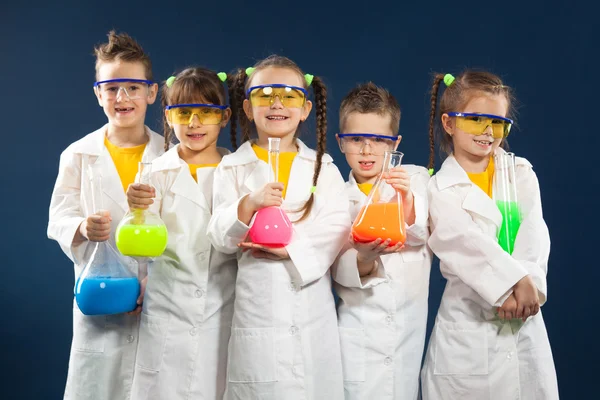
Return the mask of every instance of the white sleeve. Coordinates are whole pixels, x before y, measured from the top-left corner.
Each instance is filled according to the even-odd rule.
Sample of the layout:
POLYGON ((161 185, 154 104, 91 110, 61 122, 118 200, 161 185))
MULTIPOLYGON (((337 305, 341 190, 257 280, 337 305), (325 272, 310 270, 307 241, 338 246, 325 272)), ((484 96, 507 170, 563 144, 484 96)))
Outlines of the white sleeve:
POLYGON ((49 210, 49 221, 47 231, 48 238, 56 240, 65 254, 75 263, 81 262, 87 245, 87 240, 76 246, 72 245, 74 237, 80 225, 85 219, 84 211, 81 208, 81 200, 82 158, 80 154, 75 154, 68 149, 60 155, 59 170, 51 198, 49 210))
POLYGON ((430 177, 426 169, 424 168, 418 168, 421 169, 416 173, 411 175, 411 180, 410 184, 414 199, 415 218, 415 222, 407 228, 406 232, 407 234, 406 245, 415 247, 427 244, 429 234, 428 229, 428 222, 429 210, 427 194, 427 188, 430 177))
POLYGON ((494 238, 484 233, 468 213, 461 207, 462 201, 459 195, 450 188, 440 192, 435 186, 435 178, 430 181, 429 194, 430 220, 432 230, 428 245, 441 261, 440 266, 442 273, 448 273, 454 275, 480 295, 491 306, 501 306, 500 300, 505 297, 516 283, 529 273, 521 264, 502 249, 494 238))
POLYGON ((533 280, 540 294, 540 304, 545 303, 547 296, 547 284, 546 279, 550 247, 550 238, 548 228, 543 217, 539 184, 536 174, 529 166, 517 166, 518 184, 523 190, 518 192, 520 196, 518 200, 521 207, 523 219, 517 234, 512 257, 525 268, 533 280))
POLYGON ((315 195, 316 197, 309 221, 294 226, 294 233, 291 243, 285 247, 294 265, 300 281, 303 286, 317 280, 326 274, 336 258, 348 237, 351 225, 348 200, 345 190, 345 183, 337 167, 332 164, 324 164, 315 195))
POLYGON ((239 203, 243 197, 239 197, 233 167, 225 167, 221 164, 216 168, 214 176, 213 197, 213 212, 208 227, 207 235, 213 246, 219 251, 223 253, 230 254, 236 253, 238 249, 237 245, 244 240, 247 234, 249 227, 238 219, 238 207, 239 203))

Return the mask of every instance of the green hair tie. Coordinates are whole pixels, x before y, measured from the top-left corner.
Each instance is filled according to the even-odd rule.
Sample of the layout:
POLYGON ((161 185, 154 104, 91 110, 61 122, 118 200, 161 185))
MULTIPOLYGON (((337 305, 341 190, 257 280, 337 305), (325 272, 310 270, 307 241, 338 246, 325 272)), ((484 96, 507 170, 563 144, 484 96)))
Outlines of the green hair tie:
POLYGON ((434 168, 430 168, 428 171, 428 172, 431 177, 434 173, 434 168))
POLYGON ((166 84, 169 88, 174 84, 172 83, 176 80, 176 76, 172 76, 170 77, 166 80, 166 84))
POLYGON ((222 82, 225 82, 227 78, 227 74, 224 72, 221 72, 217 73, 217 75, 222 82))
POLYGON ((256 68, 254 67, 247 67, 245 71, 247 76, 249 76, 254 72, 256 68))
POLYGON ((317 188, 315 187, 317 186, 312 186, 310 190, 310 193, 314 194, 315 193, 317 188))
POLYGON ((450 74, 445 74, 443 80, 444 82, 447 87, 449 87, 454 82, 455 78, 454 76, 450 74))
POLYGON ((307 85, 309 86, 311 85, 314 77, 315 76, 310 74, 306 74, 304 75, 307 85))

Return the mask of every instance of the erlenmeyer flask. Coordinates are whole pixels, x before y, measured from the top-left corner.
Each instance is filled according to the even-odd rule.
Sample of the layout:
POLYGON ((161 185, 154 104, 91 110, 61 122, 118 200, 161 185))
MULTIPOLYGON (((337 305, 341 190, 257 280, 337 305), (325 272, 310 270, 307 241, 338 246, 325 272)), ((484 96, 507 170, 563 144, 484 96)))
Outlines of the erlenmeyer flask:
POLYGON ((386 151, 382 170, 352 226, 352 234, 355 241, 360 242, 368 243, 380 238, 383 240, 391 239, 390 246, 406 242, 406 231, 401 194, 394 190, 394 194, 390 200, 380 198, 383 185, 388 185, 382 177, 391 169, 401 165, 403 153, 396 151, 386 151))
MULTIPOLYGON (((167 246, 168 236, 166 225, 158 215, 148 210, 135 209, 129 211, 122 219, 117 227, 116 234, 116 244, 119 251, 124 255, 134 257, 158 257, 163 253, 167 246)), ((151 163, 139 162, 138 183, 150 185, 150 181, 151 163)))
POLYGON ((495 169, 493 179, 493 199, 496 203, 502 215, 503 219, 502 224, 498 233, 498 242, 503 249, 510 254, 513 252, 515 239, 521 223, 521 217, 520 208, 518 204, 515 174, 515 166, 514 153, 507 152, 501 154, 499 153, 494 156, 495 169))
MULTIPOLYGON (((248 234, 252 242, 258 244, 271 247, 283 247, 290 243, 292 235, 292 225, 286 213, 279 207, 274 206, 261 209, 256 214, 248 234)), ((269 173, 268 182, 278 182, 279 162, 279 154, 280 138, 269 138, 269 173)))
MULTIPOLYGON (((74 293, 77 304, 82 313, 86 315, 102 315, 115 314, 132 311, 137 307, 136 302, 140 292, 140 287, 137 277, 129 271, 122 261, 121 257, 109 243, 105 242, 94 242, 90 256, 83 270, 75 283, 74 293)), ((102 207, 102 192, 100 171, 98 165, 89 165, 89 176, 91 181, 93 212, 98 213, 102 207)))

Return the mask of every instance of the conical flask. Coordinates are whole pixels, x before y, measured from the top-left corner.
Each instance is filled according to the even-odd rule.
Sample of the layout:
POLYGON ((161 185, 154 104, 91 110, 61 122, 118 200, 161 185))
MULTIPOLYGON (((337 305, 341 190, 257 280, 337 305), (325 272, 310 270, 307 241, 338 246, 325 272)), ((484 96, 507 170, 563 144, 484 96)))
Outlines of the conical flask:
MULTIPOLYGON (((136 302, 140 292, 140 286, 137 278, 124 264, 121 257, 109 243, 105 242, 94 242, 90 256, 84 268, 76 282, 74 293, 77 304, 82 313, 86 315, 104 315, 115 314, 132 311, 137 307, 136 302)), ((89 165, 89 175, 91 182, 92 192, 93 212, 97 214, 102 208, 102 192, 100 171, 98 165, 89 165)))
POLYGON ((502 224, 498 233, 498 242, 503 249, 510 254, 513 252, 515 239, 521 223, 521 217, 520 208, 518 204, 515 174, 515 166, 514 153, 506 152, 495 154, 494 159, 495 169, 493 179, 493 199, 496 203, 502 215, 503 219, 502 224))
MULTIPOLYGON (((155 213, 148 210, 135 209, 129 211, 122 219, 117 227, 116 234, 116 244, 119 251, 124 255, 134 257, 157 257, 161 255, 166 248, 168 239, 168 234, 166 226, 162 219, 155 213)), ((150 185, 151 163, 139 162, 138 183, 150 185)))
POLYGON ((390 246, 406 242, 406 228, 401 195, 398 191, 394 190, 394 194, 391 199, 381 199, 381 193, 384 185, 388 185, 382 177, 391 169, 400 166, 402 161, 403 153, 396 151, 386 151, 382 170, 352 226, 352 234, 355 241, 358 242, 368 243, 380 238, 383 240, 391 239, 390 246))
MULTIPOLYGON (((290 243, 292 235, 292 225, 286 213, 279 207, 274 206, 261 209, 256 214, 252 223, 248 234, 250 239, 254 243, 270 247, 283 247, 290 243)), ((279 164, 279 154, 280 138, 269 138, 269 171, 268 182, 278 182, 279 164)))

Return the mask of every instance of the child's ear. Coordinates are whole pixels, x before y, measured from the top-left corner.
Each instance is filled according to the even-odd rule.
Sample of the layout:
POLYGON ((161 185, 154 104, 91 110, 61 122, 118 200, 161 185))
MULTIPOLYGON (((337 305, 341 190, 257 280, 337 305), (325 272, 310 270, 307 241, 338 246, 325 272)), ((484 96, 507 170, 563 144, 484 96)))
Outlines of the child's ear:
POLYGON ((250 102, 248 99, 244 99, 243 104, 243 109, 245 114, 248 119, 248 120, 252 121, 253 120, 252 107, 250 102))
POLYGON ((98 103, 101 107, 103 107, 102 102, 100 91, 98 86, 94 86, 93 91, 94 89, 94 93, 97 99, 98 103))
POLYGON ((227 124, 229 121, 231 117, 231 110, 230 108, 226 108, 228 109, 224 110, 223 117, 221 124, 221 127, 224 128, 227 124))
POLYGON ((147 99, 147 103, 149 104, 153 104, 156 100, 158 92, 158 84, 155 83, 149 86, 149 93, 147 99))
POLYGON ((304 122, 308 117, 312 109, 312 102, 309 100, 307 100, 302 110, 301 121, 304 122))
POLYGON ((398 135, 397 139, 394 146, 394 151, 396 151, 402 139, 402 136, 400 135, 398 135))
POLYGON ((169 127, 172 128, 172 125, 170 121, 169 114, 169 110, 164 110, 165 118, 167 122, 169 127))
POLYGON ((442 125, 445 132, 451 136, 453 135, 454 131, 454 125, 452 121, 452 118, 446 113, 444 113, 441 117, 442 125))

